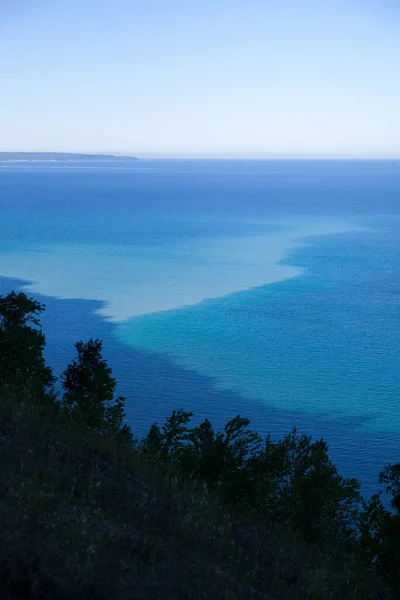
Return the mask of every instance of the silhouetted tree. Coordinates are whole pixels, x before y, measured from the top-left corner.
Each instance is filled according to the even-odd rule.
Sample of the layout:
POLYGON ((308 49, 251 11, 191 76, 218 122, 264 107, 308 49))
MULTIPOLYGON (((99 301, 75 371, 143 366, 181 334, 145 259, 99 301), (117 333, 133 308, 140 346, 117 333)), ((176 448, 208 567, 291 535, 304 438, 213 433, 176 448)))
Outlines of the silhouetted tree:
POLYGON ((144 457, 151 462, 160 464, 161 465, 164 461, 164 452, 165 442, 164 437, 159 426, 155 422, 151 427, 146 437, 140 442, 139 446, 139 450, 144 457))
POLYGON ((390 512, 384 507, 381 498, 381 493, 375 493, 370 499, 362 501, 363 508, 360 513, 357 525, 359 532, 359 551, 370 570, 379 567, 381 571, 384 570, 382 560, 384 552, 384 547, 387 542, 387 538, 385 532, 391 518, 390 512))
POLYGON ((139 448, 143 455, 144 455, 153 462, 157 462, 165 466, 167 463, 171 466, 177 463, 181 468, 182 464, 183 450, 187 443, 190 430, 187 426, 193 414, 182 409, 172 411, 171 416, 167 418, 161 430, 156 423, 152 425, 147 436, 142 441, 139 448))
POLYGON ((387 465, 379 475, 379 483, 383 483, 386 484, 386 491, 392 495, 391 505, 394 511, 398 514, 400 514, 400 463, 392 465, 387 465))
POLYGON ((22 293, 17 293, 13 291, 5 296, 0 296, 0 383, 12 386, 18 386, 19 390, 38 400, 55 400, 54 386, 55 378, 50 367, 46 366, 43 354, 45 346, 45 337, 42 331, 39 316, 45 309, 44 305, 22 293))
POLYGON ((383 541, 379 547, 378 556, 378 564, 394 586, 398 591, 400 597, 400 497, 400 462, 393 465, 387 465, 379 475, 379 482, 386 485, 386 491, 392 495, 391 505, 394 512, 382 520, 382 525, 379 533, 380 537, 383 541))
POLYGON ((328 544, 335 540, 344 544, 355 543, 357 534, 356 521, 362 507, 358 480, 342 477, 329 457, 327 445, 324 440, 313 441, 310 436, 298 434, 295 428, 281 440, 274 442, 269 435, 264 442, 260 436, 249 429, 249 420, 238 415, 229 421, 222 432, 215 432, 207 419, 191 430, 189 423, 192 414, 181 410, 173 412, 161 430, 157 425, 153 425, 140 447, 142 453, 157 463, 177 467, 183 476, 204 481, 209 490, 218 490, 218 495, 231 505, 261 515, 268 520, 296 532, 309 541, 322 540, 328 544))
POLYGON ((61 379, 63 390, 62 404, 70 413, 75 420, 100 431, 116 434, 127 443, 132 442, 132 434, 129 426, 123 423, 125 417, 124 408, 125 399, 121 397, 114 398, 116 381, 112 376, 112 371, 102 356, 102 342, 97 339, 91 339, 86 343, 80 341, 75 344, 77 356, 62 374, 61 379))
POLYGON ((354 540, 356 533, 355 520, 361 507, 360 485, 357 479, 342 477, 329 457, 327 444, 323 439, 314 441, 310 436, 298 434, 295 427, 290 434, 285 435, 283 439, 274 442, 269 435, 266 439, 264 451, 250 461, 249 468, 253 474, 252 485, 249 490, 254 505, 268 517, 284 526, 298 532, 308 540, 325 539, 327 543, 333 539, 347 541, 354 540))

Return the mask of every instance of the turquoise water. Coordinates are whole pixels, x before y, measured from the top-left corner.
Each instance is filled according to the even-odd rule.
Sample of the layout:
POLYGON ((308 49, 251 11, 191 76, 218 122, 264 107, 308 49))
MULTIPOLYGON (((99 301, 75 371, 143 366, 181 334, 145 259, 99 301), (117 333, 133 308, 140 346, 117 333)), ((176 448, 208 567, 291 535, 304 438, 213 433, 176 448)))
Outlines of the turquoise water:
POLYGON ((173 409, 182 406, 221 425, 237 412, 249 416, 255 429, 281 435, 293 426, 327 438, 335 460, 345 473, 360 476, 366 490, 373 490, 378 470, 387 461, 399 460, 400 424, 400 392, 398 369, 400 342, 400 168, 395 161, 140 161, 132 165, 0 165, 0 292, 19 286, 45 300, 49 310, 45 318, 51 359, 59 372, 72 355, 74 340, 96 335, 105 340, 105 350, 127 400, 128 418, 135 432, 142 435, 154 419, 161 420, 173 409))
MULTIPOLYGON (((298 277, 227 296, 221 299, 205 301, 192 307, 136 317, 118 325, 117 332, 119 339, 138 348, 167 354, 180 364, 216 378, 218 386, 229 388, 273 406, 341 417, 347 415, 361 417, 358 427, 362 430, 400 432, 399 376, 399 304, 400 284, 397 275, 400 271, 400 258, 391 254, 393 248, 382 245, 382 232, 363 232, 358 234, 350 234, 317 238, 308 247, 293 251, 287 260, 291 265, 308 266, 298 277)), ((385 230, 387 243, 390 233, 397 240, 398 229, 388 225, 385 230)))

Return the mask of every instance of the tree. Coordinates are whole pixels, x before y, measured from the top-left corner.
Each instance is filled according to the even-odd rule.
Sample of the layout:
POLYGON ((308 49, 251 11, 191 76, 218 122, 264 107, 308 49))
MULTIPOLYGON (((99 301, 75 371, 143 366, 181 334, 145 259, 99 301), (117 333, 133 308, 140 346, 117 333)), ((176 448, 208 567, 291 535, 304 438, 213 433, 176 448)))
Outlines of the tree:
POLYGON ((310 436, 298 434, 295 427, 290 434, 285 435, 283 439, 274 442, 269 435, 266 439, 264 450, 250 462, 249 468, 253 474, 254 489, 250 492, 254 503, 266 516, 295 531, 308 540, 324 540, 328 543, 332 540, 347 542, 355 539, 356 532, 355 521, 361 504, 360 485, 357 479, 342 477, 329 457, 327 444, 323 439, 314 441, 310 436))
POLYGON ((400 571, 399 567, 400 561, 400 463, 392 465, 387 465, 379 475, 379 482, 386 484, 386 492, 391 493, 392 497, 391 504, 394 513, 389 513, 382 523, 380 534, 383 541, 378 554, 378 562, 382 570, 390 580, 397 590, 400 590, 400 571))
POLYGON ((140 445, 140 451, 151 461, 166 465, 167 461, 171 465, 178 465, 182 468, 183 450, 187 444, 190 431, 187 425, 194 413, 184 411, 183 409, 173 411, 171 416, 167 418, 162 430, 155 422, 151 427, 148 434, 142 441, 140 445))
POLYGON ((220 494, 229 502, 234 504, 245 503, 246 491, 249 485, 250 474, 248 468, 249 460, 260 452, 262 445, 262 438, 248 428, 250 421, 237 415, 226 424, 223 432, 215 433, 210 422, 206 419, 191 432, 190 439, 191 445, 188 450, 197 458, 193 468, 193 475, 207 482, 209 487, 217 486, 220 494))
POLYGON ((55 400, 54 386, 55 378, 50 367, 46 366, 43 354, 45 346, 45 337, 41 330, 39 315, 45 310, 45 306, 32 298, 28 298, 26 294, 13 292, 5 296, 0 296, 0 382, 7 385, 16 386, 25 393, 29 392, 37 399, 55 400))
POLYGON ((133 439, 130 427, 123 423, 125 417, 124 408, 125 398, 121 397, 114 398, 116 381, 112 376, 112 371, 102 356, 102 342, 98 339, 91 339, 86 343, 80 341, 75 344, 77 356, 62 374, 61 379, 63 390, 62 404, 70 413, 76 421, 105 433, 117 434, 121 440, 131 444, 133 439))
POLYGON ((357 479, 343 478, 329 457, 327 444, 323 439, 314 441, 310 436, 298 434, 295 428, 281 440, 274 442, 269 435, 264 442, 260 436, 249 429, 249 420, 238 415, 229 421, 222 432, 215 432, 207 419, 191 430, 188 425, 193 414, 180 410, 173 412, 161 430, 155 423, 140 446, 142 453, 152 460, 179 472, 184 477, 202 480, 210 491, 218 489, 218 495, 231 505, 254 513, 295 532, 310 541, 342 542, 341 546, 355 543, 357 535, 356 521, 361 509, 360 485, 357 479))
POLYGON ((393 510, 397 512, 400 516, 400 463, 392 465, 387 465, 379 475, 379 483, 385 483, 387 492, 392 494, 392 499, 391 503, 393 510))
POLYGON ((389 512, 384 506, 381 500, 381 492, 372 495, 370 499, 366 500, 362 500, 363 509, 360 513, 357 525, 359 532, 359 550, 368 568, 373 569, 377 566, 384 571, 382 559, 385 553, 385 546, 387 542, 385 531, 387 531, 391 516, 389 512))
POLYGON ((151 427, 146 437, 140 442, 139 449, 140 453, 148 460, 151 462, 161 464, 164 462, 164 437, 159 426, 155 422, 151 427))

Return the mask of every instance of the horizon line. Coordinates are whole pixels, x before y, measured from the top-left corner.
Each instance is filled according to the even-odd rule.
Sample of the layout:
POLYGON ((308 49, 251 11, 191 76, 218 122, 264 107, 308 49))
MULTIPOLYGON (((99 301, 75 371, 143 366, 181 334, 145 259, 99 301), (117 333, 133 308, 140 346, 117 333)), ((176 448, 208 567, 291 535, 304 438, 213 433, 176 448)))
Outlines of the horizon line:
POLYGON ((0 154, 60 154, 81 154, 93 156, 104 155, 119 157, 134 158, 150 160, 225 160, 400 160, 400 153, 397 155, 349 155, 327 154, 278 154, 273 155, 269 154, 224 154, 188 153, 184 154, 176 153, 167 154, 161 153, 133 153, 129 151, 99 151, 43 150, 0 150, 0 154))

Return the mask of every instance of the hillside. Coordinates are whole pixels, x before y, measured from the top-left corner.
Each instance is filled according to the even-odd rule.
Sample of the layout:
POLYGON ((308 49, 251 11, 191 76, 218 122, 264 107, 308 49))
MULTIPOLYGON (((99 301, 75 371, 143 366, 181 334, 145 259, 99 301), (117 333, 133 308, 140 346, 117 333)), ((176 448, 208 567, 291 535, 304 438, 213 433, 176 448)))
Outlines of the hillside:
POLYGON ((2 538, 0 545, 0 593, 4 600, 28 598, 87 599, 190 599, 297 599, 390 598, 380 583, 349 565, 334 561, 314 548, 299 543, 291 536, 278 535, 267 527, 220 508, 217 500, 192 484, 185 485, 167 479, 134 455, 128 457, 93 432, 81 432, 55 410, 39 408, 3 392, 0 407, 1 504, 0 515, 2 538))
MULTIPOLYGON (((191 412, 174 411, 161 428, 154 423, 145 439, 138 441, 124 422, 124 397, 114 398, 116 382, 102 355, 102 341, 76 342, 76 356, 61 376, 62 397, 54 391, 55 378, 43 358, 45 340, 38 317, 45 307, 27 295, 11 293, 0 300, 0 597, 9 600, 85 599, 116 600, 152 599, 383 600, 399 599, 399 515, 386 512, 377 496, 366 502, 360 498, 358 480, 342 478, 328 456, 326 442, 298 434, 295 429, 276 443, 269 436, 264 440, 248 429, 249 421, 238 416, 228 422, 222 432, 215 432, 207 419, 195 428, 190 427, 191 412)), ((387 467, 381 475, 394 494, 393 508, 400 509, 398 482, 400 464, 387 467)))

